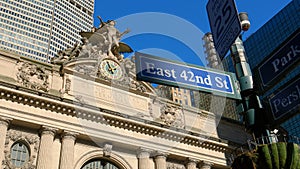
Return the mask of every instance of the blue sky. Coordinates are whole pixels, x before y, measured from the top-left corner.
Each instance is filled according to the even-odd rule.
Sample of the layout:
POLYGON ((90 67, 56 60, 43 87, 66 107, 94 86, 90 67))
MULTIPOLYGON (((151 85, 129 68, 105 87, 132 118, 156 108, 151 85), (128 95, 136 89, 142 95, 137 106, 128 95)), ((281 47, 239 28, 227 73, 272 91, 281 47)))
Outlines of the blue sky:
MULTIPOLYGON (((94 22, 95 26, 99 26, 99 21, 96 16, 101 16, 104 21, 112 19, 117 21, 117 27, 121 32, 128 28, 132 31, 126 35, 120 40, 131 46, 135 52, 137 51, 184 62, 200 65, 205 65, 206 63, 203 51, 202 34, 210 31, 209 23, 206 8, 207 0, 154 0, 150 1, 142 0, 117 0, 111 1, 95 0, 95 7, 94 22)), ((238 12, 246 12, 248 13, 251 24, 250 30, 243 34, 245 39, 249 36, 265 23, 281 9, 292 0, 235 0, 238 12)))

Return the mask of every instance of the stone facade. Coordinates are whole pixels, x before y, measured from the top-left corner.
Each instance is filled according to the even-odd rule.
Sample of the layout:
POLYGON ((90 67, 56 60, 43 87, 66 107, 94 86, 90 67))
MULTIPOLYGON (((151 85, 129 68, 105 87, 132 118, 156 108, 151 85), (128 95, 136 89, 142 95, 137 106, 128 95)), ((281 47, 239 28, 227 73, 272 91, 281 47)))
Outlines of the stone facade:
MULTIPOLYGON (((176 169, 229 168, 226 157, 226 153, 231 152, 236 148, 228 145, 228 141, 219 138, 216 128, 214 113, 189 107, 183 107, 178 104, 158 96, 155 89, 148 83, 136 81, 134 74, 130 71, 124 74, 125 78, 115 81, 97 76, 93 76, 77 69, 96 64, 96 60, 85 58, 75 59, 60 65, 46 64, 31 60, 6 51, 0 51, 0 159, 3 168, 8 169, 18 168, 13 161, 13 146, 17 142, 24 144, 28 150, 28 157, 19 168, 46 169, 80 169, 89 162, 96 160, 103 160, 121 169, 176 169), (126 78, 131 83, 125 83, 126 78)), ((133 65, 133 61, 126 60, 121 62, 133 65)))

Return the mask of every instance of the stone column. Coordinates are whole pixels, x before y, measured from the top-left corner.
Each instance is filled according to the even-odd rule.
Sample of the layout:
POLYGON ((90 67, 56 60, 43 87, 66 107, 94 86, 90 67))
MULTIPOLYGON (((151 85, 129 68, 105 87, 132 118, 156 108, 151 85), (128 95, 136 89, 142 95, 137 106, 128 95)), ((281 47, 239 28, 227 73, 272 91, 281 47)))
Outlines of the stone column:
POLYGON ((69 169, 73 168, 74 164, 74 147, 77 134, 72 132, 64 132, 62 136, 61 154, 60 155, 60 169, 69 169))
POLYGON ((142 148, 140 148, 137 153, 138 153, 137 158, 138 156, 138 169, 150 169, 150 151, 142 148))
POLYGON ((53 128, 47 127, 44 126, 41 131, 41 135, 39 151, 37 161, 37 169, 48 169, 52 168, 52 147, 54 139, 55 134, 57 130, 53 128))
POLYGON ((1 135, 0 140, 0 168, 2 163, 2 162, 4 159, 4 151, 5 143, 7 132, 8 127, 11 120, 10 119, 2 118, 0 116, 0 131, 1 135))
POLYGON ((202 161, 200 165, 200 169, 211 169, 211 167, 213 164, 213 163, 205 161, 202 161))
POLYGON ((159 152, 155 153, 155 164, 156 168, 154 169, 165 169, 167 168, 166 164, 167 166, 166 162, 167 154, 165 153, 164 153, 159 152))
POLYGON ((197 163, 200 161, 195 159, 189 158, 186 166, 187 169, 197 169, 197 163))

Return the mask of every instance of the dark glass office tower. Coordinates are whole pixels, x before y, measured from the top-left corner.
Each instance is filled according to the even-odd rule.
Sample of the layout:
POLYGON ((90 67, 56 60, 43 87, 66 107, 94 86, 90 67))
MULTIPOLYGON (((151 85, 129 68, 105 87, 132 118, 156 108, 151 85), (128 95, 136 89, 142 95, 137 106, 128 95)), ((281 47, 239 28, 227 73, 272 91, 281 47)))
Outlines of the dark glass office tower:
MULTIPOLYGON (((277 124, 284 128, 289 134, 300 137, 300 66, 300 0, 293 0, 258 30, 246 39, 244 41, 244 45, 250 66, 251 66, 254 77, 255 85, 263 103, 269 114, 270 118, 274 120, 272 124, 277 124)), ((228 65, 228 71, 234 71, 230 56, 224 59, 225 65, 228 65)))

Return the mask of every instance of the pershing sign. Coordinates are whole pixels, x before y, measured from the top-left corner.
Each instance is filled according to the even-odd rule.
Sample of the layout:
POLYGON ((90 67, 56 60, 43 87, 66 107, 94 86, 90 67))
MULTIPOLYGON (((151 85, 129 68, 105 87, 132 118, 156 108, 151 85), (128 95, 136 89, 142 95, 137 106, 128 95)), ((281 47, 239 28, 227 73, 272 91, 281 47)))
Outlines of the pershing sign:
POLYGON ((282 117, 288 114, 289 113, 291 113, 300 106, 300 78, 298 78, 284 88, 282 89, 273 96, 274 97, 269 98, 269 101, 268 101, 271 108, 272 113, 275 120, 277 120, 282 117))

